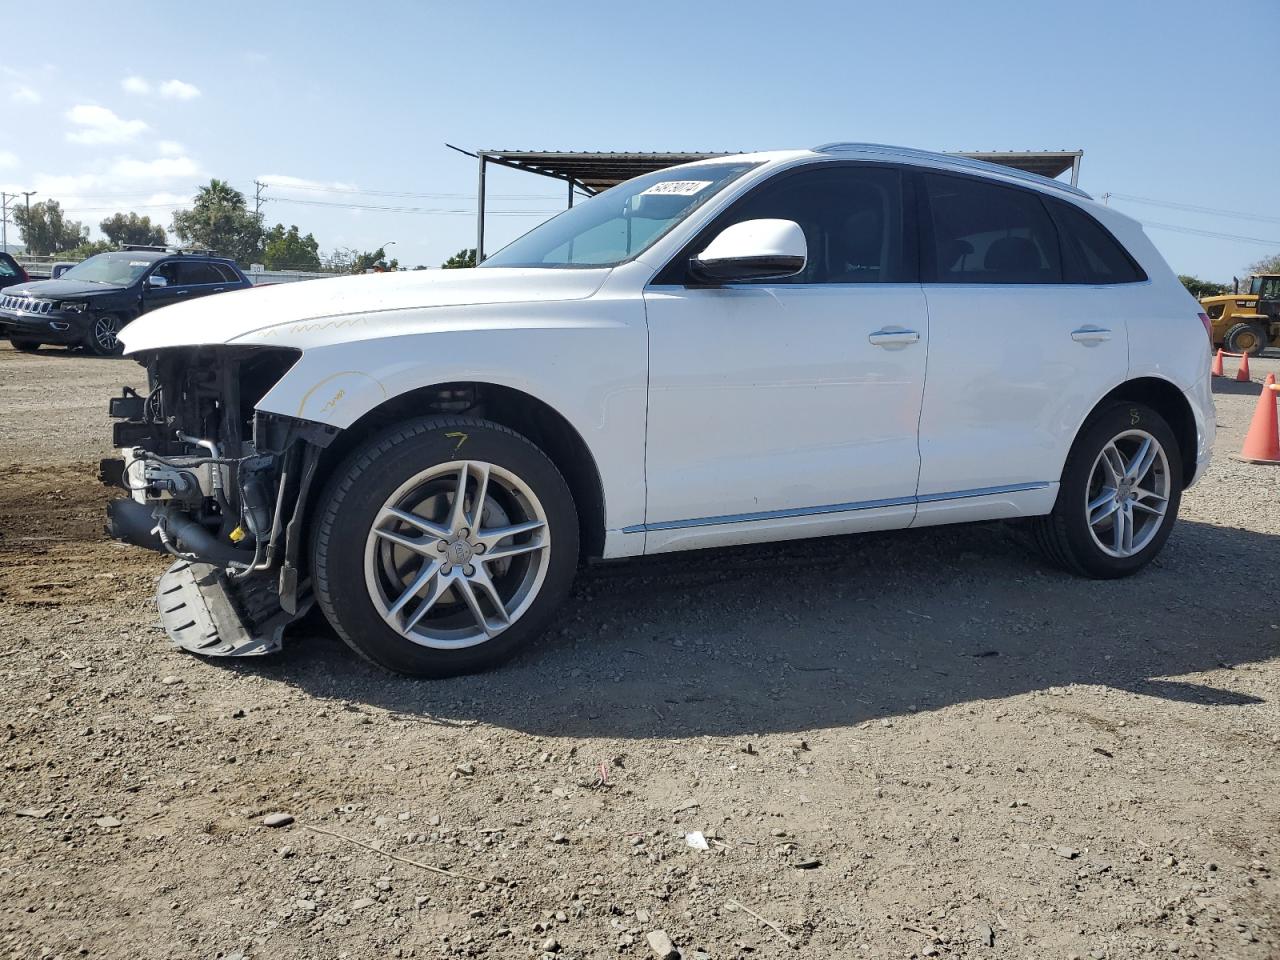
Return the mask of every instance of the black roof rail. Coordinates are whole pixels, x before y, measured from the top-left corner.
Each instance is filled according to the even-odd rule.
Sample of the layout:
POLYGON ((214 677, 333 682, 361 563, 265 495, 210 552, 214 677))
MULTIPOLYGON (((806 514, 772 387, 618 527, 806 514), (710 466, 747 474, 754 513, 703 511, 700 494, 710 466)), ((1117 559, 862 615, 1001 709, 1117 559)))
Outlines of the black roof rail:
POLYGON ((153 252, 181 255, 191 255, 215 257, 214 251, 207 249, 180 248, 175 246, 134 244, 122 244, 120 249, 124 251, 153 252))

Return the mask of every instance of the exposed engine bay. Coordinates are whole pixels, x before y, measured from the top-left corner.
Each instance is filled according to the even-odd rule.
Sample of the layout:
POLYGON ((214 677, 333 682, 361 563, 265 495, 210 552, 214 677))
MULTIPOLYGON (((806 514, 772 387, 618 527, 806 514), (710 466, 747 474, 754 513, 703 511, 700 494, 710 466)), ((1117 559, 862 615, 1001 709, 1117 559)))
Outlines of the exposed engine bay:
POLYGON ((290 349, 222 346, 163 350, 138 356, 149 372, 147 393, 128 388, 110 402, 114 444, 123 456, 102 461, 102 482, 128 490, 129 496, 110 502, 108 532, 114 538, 169 554, 176 560, 158 584, 157 601, 164 627, 175 645, 207 655, 250 655, 277 651, 285 627, 306 612, 312 601, 308 581, 299 576, 298 555, 302 545, 304 512, 321 451, 335 439, 337 428, 257 411, 256 406, 301 355, 290 349))

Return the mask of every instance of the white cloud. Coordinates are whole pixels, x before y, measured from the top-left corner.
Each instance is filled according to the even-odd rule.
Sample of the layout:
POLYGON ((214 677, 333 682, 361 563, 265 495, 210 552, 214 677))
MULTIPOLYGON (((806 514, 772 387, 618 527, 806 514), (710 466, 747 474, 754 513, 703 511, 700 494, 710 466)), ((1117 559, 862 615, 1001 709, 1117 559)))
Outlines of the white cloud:
POLYGON ((164 156, 178 156, 185 153, 185 148, 181 143, 170 140, 162 140, 157 145, 158 151, 164 156))
POLYGON ((42 101, 42 97, 38 91, 26 85, 18 85, 12 89, 10 96, 10 100, 15 103, 24 104, 37 104, 42 101))
POLYGON ((109 172, 111 176, 123 179, 138 180, 160 180, 184 178, 194 178, 200 174, 200 167, 188 156, 175 156, 173 157, 161 157, 148 161, 141 161, 126 157, 118 158, 112 165, 109 172))
POLYGON ((308 193, 330 190, 339 192, 356 190, 358 188, 353 184, 337 181, 321 181, 280 174, 261 174, 256 178, 272 189, 287 192, 294 191, 308 193))
POLYGON ((66 118, 79 129, 69 131, 66 135, 67 141, 89 145, 122 143, 133 139, 149 128, 144 121, 122 119, 109 109, 101 106, 80 104, 73 107, 66 113, 66 118))
POLYGON ((19 160, 16 154, 10 151, 4 150, 0 150, 0 169, 10 169, 19 166, 19 160))
POLYGON ((152 89, 150 82, 141 76, 134 75, 124 78, 121 84, 122 88, 129 93, 141 95, 146 95, 150 93, 152 89))
POLYGON ((168 99, 185 100, 193 99, 201 95, 201 91, 195 85, 176 79, 171 79, 160 84, 159 89, 160 95, 168 99))

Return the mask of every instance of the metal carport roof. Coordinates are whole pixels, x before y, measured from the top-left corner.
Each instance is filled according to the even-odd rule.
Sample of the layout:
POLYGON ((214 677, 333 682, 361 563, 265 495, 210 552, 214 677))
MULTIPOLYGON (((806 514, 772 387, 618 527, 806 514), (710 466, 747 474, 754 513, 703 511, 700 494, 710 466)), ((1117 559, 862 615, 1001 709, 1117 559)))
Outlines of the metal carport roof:
MULTIPOLYGON (((572 207, 575 188, 593 194, 640 175, 688 162, 734 155, 734 151, 629 152, 551 151, 484 149, 473 152, 447 144, 452 149, 479 160, 477 228, 477 256, 483 260, 486 167, 491 164, 562 180, 567 183, 568 203, 572 207)), ((1070 151, 1007 151, 957 152, 954 155, 999 164, 1054 179, 1070 170, 1072 186, 1076 185, 1083 150, 1070 151)))

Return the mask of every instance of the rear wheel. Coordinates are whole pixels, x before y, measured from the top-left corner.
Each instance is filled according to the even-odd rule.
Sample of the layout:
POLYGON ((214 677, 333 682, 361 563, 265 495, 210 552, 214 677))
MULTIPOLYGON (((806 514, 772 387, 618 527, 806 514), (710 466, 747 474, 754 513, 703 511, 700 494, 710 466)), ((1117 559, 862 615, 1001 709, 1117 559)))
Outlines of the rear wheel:
POLYGON ((1259 323, 1238 323, 1231 327, 1224 336, 1224 347, 1227 352, 1245 354, 1252 356, 1258 356, 1264 351, 1268 344, 1268 337, 1265 328, 1259 323))
POLYGON ((392 671, 422 676, 443 677, 485 669, 503 661, 543 630, 570 589, 578 558, 578 518, 568 486, 546 455, 526 439, 495 423, 468 417, 433 417, 402 423, 369 440, 340 465, 320 502, 313 545, 314 584, 320 607, 345 641, 362 656, 392 671))
POLYGON ((98 356, 118 356, 122 351, 122 345, 119 339, 119 334, 125 324, 123 318, 115 314, 102 314, 92 317, 85 343, 86 348, 92 353, 98 356))
POLYGON ((1106 579, 1127 576, 1142 568, 1159 553, 1170 533, 1179 508, 1182 485, 1181 456, 1175 436, 1165 420, 1154 409, 1140 403, 1119 403, 1100 412, 1084 427, 1067 460, 1053 513, 1034 522, 1038 544, 1051 559, 1077 574, 1106 579))
POLYGON ((30 353, 38 351, 42 345, 39 341, 19 339, 11 339, 11 343, 14 349, 18 351, 30 353))

